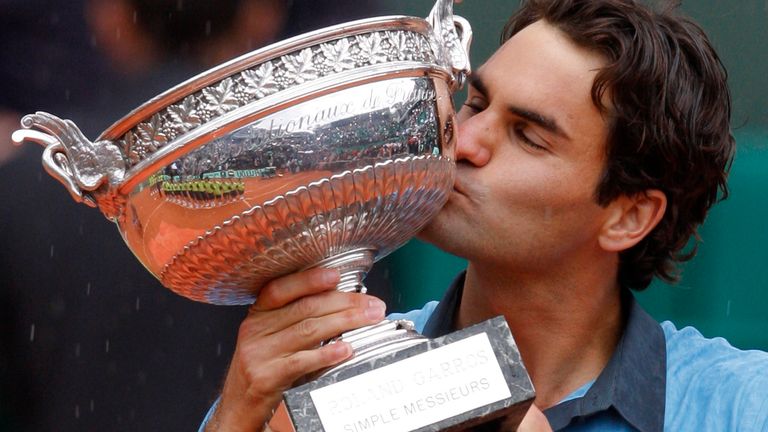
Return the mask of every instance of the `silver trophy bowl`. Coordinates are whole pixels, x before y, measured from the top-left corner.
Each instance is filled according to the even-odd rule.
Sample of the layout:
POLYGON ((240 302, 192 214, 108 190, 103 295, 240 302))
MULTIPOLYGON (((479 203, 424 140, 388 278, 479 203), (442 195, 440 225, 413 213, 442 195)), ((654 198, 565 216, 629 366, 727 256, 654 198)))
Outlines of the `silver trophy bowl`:
MULTIPOLYGON (((314 267, 338 268, 341 278, 337 290, 364 293, 363 279, 374 263, 410 239, 442 208, 454 186, 456 125, 452 96, 470 73, 468 53, 472 33, 467 21, 453 15, 453 0, 438 0, 427 19, 398 16, 355 21, 293 38, 232 60, 191 79, 145 103, 89 142, 73 122, 40 112, 25 116, 13 140, 43 144, 43 165, 51 175, 63 183, 75 200, 97 208, 116 224, 129 249, 164 286, 192 300, 227 305, 254 303, 264 285, 273 278, 314 267)), ((386 422, 388 430, 463 430, 501 416, 520 421, 536 395, 505 320, 498 317, 430 340, 418 334, 408 320, 387 320, 345 333, 322 343, 349 342, 354 356, 340 364, 305 378, 282 396, 295 431, 360 430, 386 422), (440 396, 446 405, 430 409, 427 400, 440 396), (346 398, 355 402, 348 410, 337 410, 346 398)))
POLYGON ((309 33, 242 56, 195 77, 145 103, 105 131, 91 143, 72 122, 41 112, 23 117, 22 129, 12 135, 15 142, 34 141, 44 145, 43 166, 67 187, 76 200, 98 208, 117 225, 128 246, 149 271, 168 288, 190 299, 217 304, 252 304, 264 282, 291 272, 319 265, 339 268, 344 276, 340 289, 357 289, 370 266, 412 237, 444 204, 453 181, 454 113, 451 96, 469 72, 467 52, 472 34, 468 23, 452 14, 452 1, 440 0, 427 19, 398 16, 357 21, 309 33))
MULTIPOLYGON (((342 276, 339 291, 364 291, 362 280, 374 262, 396 249, 419 231, 443 206, 453 185, 455 124, 452 96, 470 72, 467 54, 472 34, 468 22, 452 14, 453 0, 438 0, 427 19, 399 16, 360 20, 302 35, 245 55, 201 74, 144 103, 90 142, 73 122, 40 112, 25 116, 13 137, 14 142, 31 141, 44 145, 43 164, 49 173, 65 185, 74 199, 99 209, 116 224, 127 245, 143 265, 169 289, 192 300, 225 305, 253 303, 264 283, 279 276, 317 266, 338 268, 342 276)), ((381 328, 403 327, 402 323, 383 322, 381 328)), ((354 331, 347 339, 359 338, 354 331)))

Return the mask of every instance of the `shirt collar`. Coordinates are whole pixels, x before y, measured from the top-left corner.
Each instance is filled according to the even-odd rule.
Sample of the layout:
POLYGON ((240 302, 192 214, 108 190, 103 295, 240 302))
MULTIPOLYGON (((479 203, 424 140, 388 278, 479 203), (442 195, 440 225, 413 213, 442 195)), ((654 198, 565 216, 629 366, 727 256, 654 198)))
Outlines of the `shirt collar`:
POLYGON ((456 318, 461 302, 466 272, 462 271, 453 281, 444 295, 425 324, 422 334, 429 338, 434 338, 442 336, 456 330, 456 318))
MULTIPOLYGON (((623 303, 626 310, 626 326, 614 353, 604 369, 584 396, 567 401, 545 410, 545 414, 554 430, 562 429, 578 418, 586 418, 606 410, 613 409, 626 421, 641 432, 663 431, 666 387, 666 341, 660 325, 642 309, 627 289, 623 297, 623 303)), ((438 337, 456 330, 456 317, 461 301, 465 276, 463 271, 453 282, 425 325, 423 334, 431 338, 438 337)))

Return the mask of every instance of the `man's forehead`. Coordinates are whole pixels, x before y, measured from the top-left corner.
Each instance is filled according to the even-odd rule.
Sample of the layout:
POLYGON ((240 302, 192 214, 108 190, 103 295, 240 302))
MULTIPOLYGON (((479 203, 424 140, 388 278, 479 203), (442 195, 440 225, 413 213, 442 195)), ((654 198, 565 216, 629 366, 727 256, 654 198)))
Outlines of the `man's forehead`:
POLYGON ((521 30, 502 45, 470 78, 471 86, 492 101, 499 103, 518 118, 524 118, 568 139, 579 137, 592 140, 605 138, 607 125, 601 112, 592 99, 592 89, 598 71, 605 66, 605 60, 598 54, 575 43, 563 32, 545 21, 538 21, 521 30))

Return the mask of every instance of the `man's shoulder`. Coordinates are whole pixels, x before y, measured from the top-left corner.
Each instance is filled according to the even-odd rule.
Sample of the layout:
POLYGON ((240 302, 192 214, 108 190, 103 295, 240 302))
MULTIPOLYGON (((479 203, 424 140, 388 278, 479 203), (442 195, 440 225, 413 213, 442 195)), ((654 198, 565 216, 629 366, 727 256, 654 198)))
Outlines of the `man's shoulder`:
POLYGON ((693 327, 678 329, 669 321, 661 324, 666 339, 667 360, 666 425, 672 431, 677 426, 685 428, 676 430, 688 430, 692 421, 701 423, 702 430, 733 430, 756 431, 768 430, 768 355, 764 351, 736 349, 723 338, 706 338, 693 327))
POLYGON ((759 375, 759 379, 768 379, 765 368, 768 364, 768 352, 756 350, 741 350, 732 346, 722 337, 706 338, 697 330, 691 327, 686 327, 678 329, 671 323, 667 321, 660 324, 665 334, 667 350, 668 374, 683 374, 690 377, 697 377, 701 379, 727 376, 738 380, 747 378, 752 379, 751 375, 759 375))

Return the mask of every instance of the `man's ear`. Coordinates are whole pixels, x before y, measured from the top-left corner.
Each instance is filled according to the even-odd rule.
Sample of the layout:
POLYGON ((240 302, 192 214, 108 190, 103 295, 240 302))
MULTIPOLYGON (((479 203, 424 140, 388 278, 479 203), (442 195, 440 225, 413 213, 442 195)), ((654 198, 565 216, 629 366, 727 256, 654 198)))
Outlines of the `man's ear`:
POLYGON ((644 238, 655 228, 662 218, 666 210, 667 200, 666 195, 661 191, 652 189, 630 196, 621 196, 609 204, 609 215, 600 233, 599 242, 602 249, 613 252, 621 252, 634 246, 644 238))

